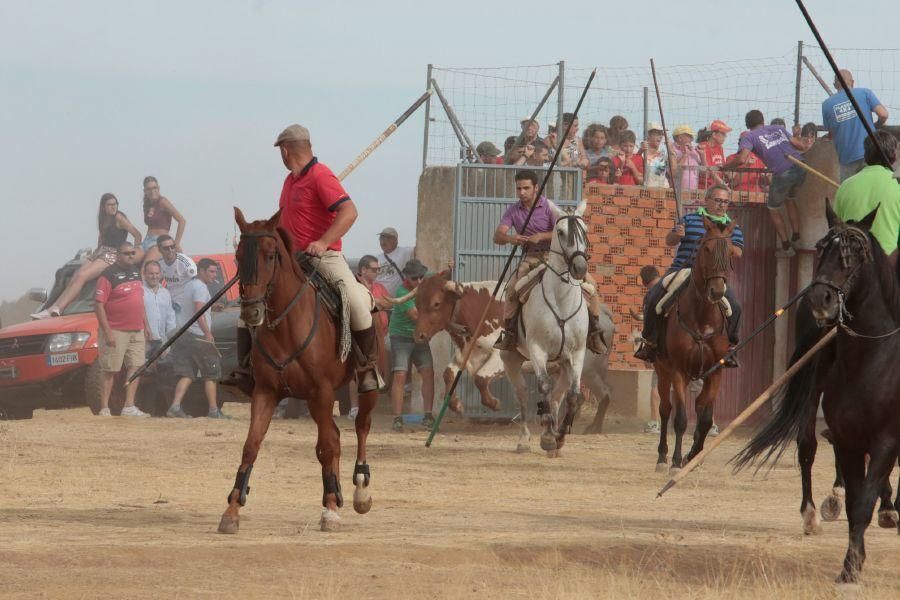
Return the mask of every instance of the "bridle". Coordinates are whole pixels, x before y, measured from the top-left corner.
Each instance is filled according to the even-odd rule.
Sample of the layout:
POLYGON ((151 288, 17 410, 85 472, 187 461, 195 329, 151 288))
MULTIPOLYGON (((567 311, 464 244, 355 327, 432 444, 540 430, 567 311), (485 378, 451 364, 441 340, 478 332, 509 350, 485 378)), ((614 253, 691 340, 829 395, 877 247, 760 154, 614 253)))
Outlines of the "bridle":
POLYGON ((852 225, 843 224, 832 228, 816 245, 817 252, 820 260, 831 245, 837 242, 839 246, 842 268, 850 271, 841 285, 837 284, 829 278, 817 276, 813 279, 811 286, 821 285, 833 290, 837 296, 838 308, 836 322, 826 323, 826 327, 836 325, 851 337, 869 339, 883 339, 900 332, 900 326, 884 334, 870 336, 855 331, 846 323, 854 319, 846 305, 846 299, 856 284, 862 266, 874 260, 872 243, 865 231, 852 225))
POLYGON ((546 260, 544 262, 547 268, 563 281, 572 285, 580 285, 580 283, 573 284, 571 280, 572 261, 579 256, 584 259, 587 264, 590 260, 590 255, 586 252, 587 242, 586 227, 582 216, 575 214, 568 214, 557 219, 557 225, 561 221, 568 221, 568 228, 567 226, 568 235, 567 246, 577 245, 579 241, 583 242, 583 249, 579 248, 570 254, 563 249, 562 251, 554 250, 552 244, 549 252, 561 256, 566 264, 566 271, 558 271, 551 266, 546 260))
MULTIPOLYGON (((713 250, 714 261, 714 273, 709 275, 703 272, 703 289, 708 289, 708 283, 711 279, 715 279, 719 278, 723 279, 726 285, 728 280, 727 276, 729 255, 728 248, 729 238, 725 236, 717 236, 706 239, 702 239, 698 244, 694 254, 694 260, 696 260, 701 250, 708 244, 715 242, 716 246, 713 250)), ((697 293, 702 299, 711 304, 718 302, 710 299, 708 294, 702 294, 698 288, 697 293)), ((697 269, 693 269, 691 275, 694 282, 694 287, 699 288, 700 277, 694 278, 693 276, 697 269)))

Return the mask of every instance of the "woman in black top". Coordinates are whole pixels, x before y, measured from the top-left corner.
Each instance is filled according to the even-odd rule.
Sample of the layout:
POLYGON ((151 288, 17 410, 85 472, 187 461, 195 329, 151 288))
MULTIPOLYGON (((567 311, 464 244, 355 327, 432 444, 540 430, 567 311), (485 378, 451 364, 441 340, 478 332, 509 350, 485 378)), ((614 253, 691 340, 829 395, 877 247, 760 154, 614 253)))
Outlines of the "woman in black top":
POLYGON ((106 193, 101 196, 98 212, 98 244, 96 249, 74 275, 66 288, 53 305, 47 309, 31 315, 32 319, 41 319, 62 314, 67 305, 77 297, 85 283, 96 278, 109 266, 115 263, 118 246, 126 240, 129 233, 134 237, 134 245, 139 254, 138 265, 143 255, 141 248, 142 236, 124 214, 118 210, 118 200, 112 193, 106 193))

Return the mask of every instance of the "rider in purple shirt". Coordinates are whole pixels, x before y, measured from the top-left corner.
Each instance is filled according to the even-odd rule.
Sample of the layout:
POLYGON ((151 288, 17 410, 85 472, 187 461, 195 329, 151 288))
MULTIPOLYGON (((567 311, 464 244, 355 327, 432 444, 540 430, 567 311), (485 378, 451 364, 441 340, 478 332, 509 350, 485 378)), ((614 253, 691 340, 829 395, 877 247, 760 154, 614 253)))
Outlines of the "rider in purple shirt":
MULTIPOLYGON (((514 287, 519 280, 545 261, 550 249, 556 218, 552 205, 544 196, 537 197, 538 176, 534 171, 524 170, 515 175, 516 191, 519 201, 507 208, 493 236, 494 243, 501 245, 511 244, 523 246, 525 251, 522 260, 512 273, 506 285, 504 309, 505 328, 494 347, 501 350, 516 351, 516 317, 520 307, 520 301, 514 287), (533 205, 535 210, 526 228, 524 223, 533 205)), ((607 347, 603 339, 599 318, 601 306, 594 281, 588 273, 584 279, 594 287, 594 293, 588 298, 589 324, 587 347, 595 353, 604 353, 607 347)))

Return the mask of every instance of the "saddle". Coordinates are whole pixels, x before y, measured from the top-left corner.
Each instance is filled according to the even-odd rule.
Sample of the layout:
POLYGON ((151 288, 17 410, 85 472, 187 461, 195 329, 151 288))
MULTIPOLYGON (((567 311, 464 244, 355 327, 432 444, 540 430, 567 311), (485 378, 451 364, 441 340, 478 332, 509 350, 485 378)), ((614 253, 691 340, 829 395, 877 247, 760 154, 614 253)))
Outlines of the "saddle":
POLYGON ((361 356, 361 352, 352 341, 350 323, 349 302, 345 288, 342 282, 331 282, 314 267, 308 255, 299 251, 294 255, 299 265, 309 281, 321 303, 339 331, 339 354, 341 362, 345 362, 349 354, 351 347, 355 350, 357 357, 361 356))
MULTIPOLYGON (((658 315, 667 315, 674 305, 682 290, 686 287, 690 280, 691 272, 691 268, 682 268, 663 277, 661 283, 666 292, 656 306, 654 311, 658 315)), ((727 299, 723 296, 719 301, 723 308, 726 317, 731 317, 732 313, 732 309, 730 304, 727 299)))
MULTIPOLYGON (((541 264, 530 271, 528 274, 517 281, 514 290, 517 297, 519 298, 520 304, 524 304, 528 300, 531 290, 540 283, 547 268, 546 264, 541 264)), ((587 282, 581 282, 582 291, 588 296, 594 295, 595 287, 587 282)))

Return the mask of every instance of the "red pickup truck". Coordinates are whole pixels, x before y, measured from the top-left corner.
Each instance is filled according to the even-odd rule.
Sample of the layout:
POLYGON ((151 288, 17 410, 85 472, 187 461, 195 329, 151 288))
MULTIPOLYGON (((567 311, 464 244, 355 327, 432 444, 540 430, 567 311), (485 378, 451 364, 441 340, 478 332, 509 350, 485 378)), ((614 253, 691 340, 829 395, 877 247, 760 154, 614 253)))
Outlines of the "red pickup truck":
MULTIPOLYGON (((28 322, 0 329, 0 419, 31 418, 34 409, 87 405, 93 408, 98 406, 101 380, 97 364, 98 325, 93 308, 94 282, 89 282, 83 289, 78 298, 68 306, 60 317, 28 322)), ((239 314, 237 286, 226 292, 224 307, 213 313, 213 331, 218 349, 223 357, 223 371, 228 372, 235 360, 235 328, 239 314)), ((29 296, 47 306, 52 304, 84 261, 87 253, 83 251, 57 271, 54 285, 49 293, 42 289, 32 289, 29 296)), ((235 275, 236 269, 233 254, 203 254, 192 256, 195 261, 209 257, 219 265, 219 279, 209 287, 218 289, 235 275)), ((196 409, 199 414, 205 414, 205 401, 199 396, 196 409)), ((144 392, 143 403, 140 390, 138 403, 145 405, 148 401, 144 392)), ((189 397, 185 401, 185 409, 189 410, 189 397)), ((110 403, 115 412, 116 398, 110 403)))

